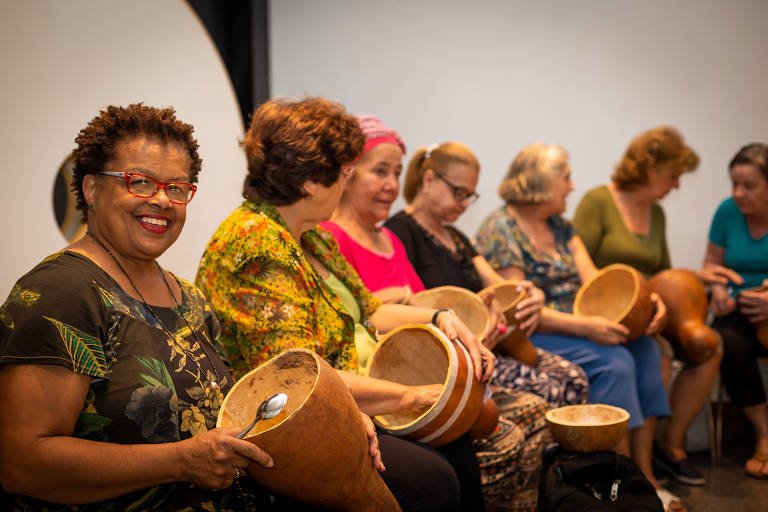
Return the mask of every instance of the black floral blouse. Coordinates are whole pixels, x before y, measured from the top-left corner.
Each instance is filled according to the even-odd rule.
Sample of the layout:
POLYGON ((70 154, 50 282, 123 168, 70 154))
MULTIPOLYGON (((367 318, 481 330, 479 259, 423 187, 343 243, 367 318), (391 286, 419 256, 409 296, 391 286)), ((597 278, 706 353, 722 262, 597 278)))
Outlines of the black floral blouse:
MULTIPOLYGON (((218 322, 203 295, 189 282, 178 278, 183 297, 180 308, 146 307, 126 294, 113 279, 90 260, 73 252, 59 252, 49 257, 18 281, 0 310, 0 364, 50 364, 62 366, 91 378, 90 388, 73 435, 84 439, 125 444, 162 443, 178 441, 214 428, 220 404, 232 381, 228 368, 217 352, 218 322), (210 386, 215 381, 220 389, 210 386)), ((252 481, 238 480, 234 486, 222 491, 212 492, 181 483, 157 486, 99 503, 72 507, 43 502, 22 496, 13 497, 15 510, 251 510, 265 493, 252 481)))

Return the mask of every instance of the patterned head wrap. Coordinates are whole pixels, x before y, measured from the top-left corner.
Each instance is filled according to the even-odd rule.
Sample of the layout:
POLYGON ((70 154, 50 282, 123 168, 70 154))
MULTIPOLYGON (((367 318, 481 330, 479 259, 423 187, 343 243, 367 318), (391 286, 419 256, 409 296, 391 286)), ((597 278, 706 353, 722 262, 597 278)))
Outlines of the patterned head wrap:
POLYGON ((402 139, 398 133, 386 125, 377 117, 368 115, 357 116, 360 127, 365 135, 366 139, 363 154, 367 153, 372 149, 382 143, 391 143, 399 146, 403 153, 406 154, 406 147, 402 139))

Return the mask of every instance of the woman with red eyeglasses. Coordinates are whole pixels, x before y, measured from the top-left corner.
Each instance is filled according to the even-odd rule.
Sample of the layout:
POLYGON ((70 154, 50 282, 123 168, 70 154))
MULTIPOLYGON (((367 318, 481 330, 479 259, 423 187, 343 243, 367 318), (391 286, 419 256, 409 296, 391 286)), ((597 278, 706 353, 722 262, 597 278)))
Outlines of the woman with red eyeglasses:
MULTIPOLYGON (((189 282, 160 267, 156 259, 176 241, 185 223, 187 203, 193 198, 201 162, 192 126, 177 120, 173 108, 158 109, 137 104, 126 107, 108 106, 80 132, 74 152, 74 189, 88 235, 45 259, 18 281, 0 310, 0 484, 10 495, 8 504, 12 510, 250 510, 293 505, 280 497, 274 497, 250 478, 239 478, 250 463, 273 467, 271 457, 251 442, 236 439, 237 430, 215 428, 219 407, 234 381, 218 350, 219 324, 203 294, 189 282)), ((371 451, 377 448, 372 432, 371 451)))

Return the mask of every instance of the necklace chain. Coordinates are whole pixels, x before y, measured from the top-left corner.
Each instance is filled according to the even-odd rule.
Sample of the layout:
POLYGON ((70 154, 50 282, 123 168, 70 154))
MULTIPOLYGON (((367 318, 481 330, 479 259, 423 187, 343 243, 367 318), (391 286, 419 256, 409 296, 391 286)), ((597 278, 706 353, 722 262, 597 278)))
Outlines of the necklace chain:
POLYGON ((114 262, 139 296, 141 302, 157 321, 171 341, 178 349, 185 353, 197 368, 201 379, 209 380, 209 388, 216 390, 219 389, 220 378, 216 366, 210 357, 204 345, 198 337, 196 333, 182 312, 181 307, 174 294, 164 272, 156 260, 155 264, 178 312, 178 316, 182 319, 212 367, 215 376, 215 380, 211 381, 205 376, 202 368, 195 358, 194 353, 189 352, 177 343, 175 337, 148 303, 139 289, 125 269, 116 257, 98 237, 92 232, 88 230, 86 234, 98 244, 114 262))

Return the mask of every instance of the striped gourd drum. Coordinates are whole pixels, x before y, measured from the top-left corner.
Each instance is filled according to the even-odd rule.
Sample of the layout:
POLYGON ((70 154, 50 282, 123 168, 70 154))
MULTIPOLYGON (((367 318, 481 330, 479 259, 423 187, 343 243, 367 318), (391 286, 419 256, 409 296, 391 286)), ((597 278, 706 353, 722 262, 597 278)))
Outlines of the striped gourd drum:
POLYGON ((650 292, 642 275, 632 267, 622 264, 612 264, 602 269, 595 274, 581 286, 574 301, 573 310, 574 314, 588 316, 600 316, 609 320, 623 324, 629 329, 628 340, 634 340, 644 333, 653 316, 653 306, 650 296, 650 292))
POLYGON ((320 357, 307 349, 290 349, 261 365, 238 380, 221 403, 216 427, 231 427, 241 429, 252 421, 259 405, 265 398, 277 393, 285 393, 288 397, 285 408, 273 418, 259 422, 245 438, 267 452, 275 462, 268 470, 252 462, 247 469, 249 475, 269 489, 281 495, 334 510, 355 511, 399 511, 400 507, 373 465, 361 415, 348 388, 335 371, 320 357))
POLYGON ((371 377, 392 381, 406 385, 418 385, 439 384, 443 387, 437 401, 425 410, 400 411, 395 413, 376 416, 373 421, 382 429, 394 435, 435 446, 441 446, 453 441, 469 431, 479 418, 483 397, 483 387, 474 377, 473 365, 467 349, 460 343, 449 340, 445 334, 433 325, 417 324, 406 324, 388 333, 381 338, 369 360, 367 374, 371 377))

